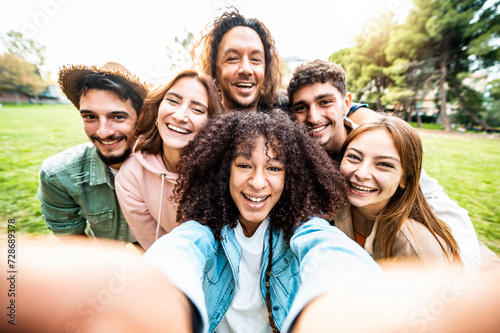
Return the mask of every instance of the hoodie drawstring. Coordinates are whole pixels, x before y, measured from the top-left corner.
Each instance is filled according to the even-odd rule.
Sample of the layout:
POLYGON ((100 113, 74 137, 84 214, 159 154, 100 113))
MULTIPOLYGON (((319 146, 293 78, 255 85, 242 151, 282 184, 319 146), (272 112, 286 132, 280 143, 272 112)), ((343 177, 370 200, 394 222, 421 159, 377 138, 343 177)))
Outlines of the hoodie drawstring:
POLYGON ((155 242, 158 238, 161 225, 162 208, 163 204, 163 200, 164 184, 165 176, 166 176, 163 172, 161 175, 162 182, 161 180, 161 187, 160 200, 158 218, 156 231, 155 240, 155 242))

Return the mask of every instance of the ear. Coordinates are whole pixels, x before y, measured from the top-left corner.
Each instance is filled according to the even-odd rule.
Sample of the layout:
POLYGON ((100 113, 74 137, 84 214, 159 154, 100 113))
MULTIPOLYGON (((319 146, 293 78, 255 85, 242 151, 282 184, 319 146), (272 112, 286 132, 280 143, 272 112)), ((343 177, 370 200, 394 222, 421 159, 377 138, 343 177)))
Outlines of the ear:
POLYGON ((344 98, 344 102, 345 106, 343 112, 343 116, 346 116, 350 109, 352 104, 352 94, 349 92, 347 92, 344 98))
POLYGON ((400 184, 399 182, 399 187, 403 190, 405 189, 406 185, 406 179, 401 179, 400 184))

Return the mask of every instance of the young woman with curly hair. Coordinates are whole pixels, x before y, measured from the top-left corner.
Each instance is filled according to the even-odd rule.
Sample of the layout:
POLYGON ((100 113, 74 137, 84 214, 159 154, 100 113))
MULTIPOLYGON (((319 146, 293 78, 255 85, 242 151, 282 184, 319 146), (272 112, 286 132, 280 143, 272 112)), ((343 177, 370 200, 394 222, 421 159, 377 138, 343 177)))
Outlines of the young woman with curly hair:
POLYGON ((362 246, 377 259, 405 257, 416 258, 424 263, 435 263, 462 266, 458 246, 448 226, 434 215, 421 190, 419 181, 422 169, 423 148, 419 135, 408 123, 396 117, 382 117, 362 124, 348 136, 340 151, 341 161, 340 169, 348 183, 348 196, 350 204, 341 211, 335 221, 335 225, 362 246))
POLYGON ((177 165, 181 155, 188 144, 205 124, 209 118, 221 112, 222 108, 214 82, 211 78, 192 70, 186 70, 177 74, 173 80, 149 93, 142 108, 142 113, 133 137, 136 142, 133 155, 124 163, 115 181, 116 192, 123 214, 135 237, 145 250, 160 236, 171 231, 176 225, 176 203, 167 199, 171 196, 179 172, 177 165))
POLYGON ((194 318, 201 319, 201 324, 209 326, 208 332, 239 332, 243 331, 266 332, 281 330, 295 300, 294 308, 299 308, 334 284, 352 276, 380 270, 366 252, 328 222, 346 202, 345 182, 336 165, 300 124, 294 122, 282 111, 276 110, 268 114, 260 112, 236 112, 222 115, 210 120, 186 149, 182 161, 182 171, 174 193, 179 205, 177 221, 182 224, 156 242, 145 254, 146 259, 166 274, 170 281, 186 294, 196 308, 194 318))

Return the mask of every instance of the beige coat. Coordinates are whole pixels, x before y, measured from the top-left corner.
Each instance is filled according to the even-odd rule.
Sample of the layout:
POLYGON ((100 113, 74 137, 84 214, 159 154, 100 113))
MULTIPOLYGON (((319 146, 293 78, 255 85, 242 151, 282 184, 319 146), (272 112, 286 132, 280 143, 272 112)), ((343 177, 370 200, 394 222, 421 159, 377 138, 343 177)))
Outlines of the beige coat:
MULTIPOLYGON (((403 225, 394 242, 392 250, 395 258, 411 258, 416 259, 425 264, 448 265, 448 262, 438 242, 427 228, 423 224, 419 223, 409 218, 403 225)), ((335 225, 349 237, 355 240, 351 211, 349 204, 341 210, 335 219, 335 225)), ((367 238, 364 246, 365 250, 371 254, 376 260, 381 259, 381 245, 378 241, 377 229, 379 221, 374 224, 371 234, 367 238)), ((440 239, 443 245, 446 243, 440 239)))

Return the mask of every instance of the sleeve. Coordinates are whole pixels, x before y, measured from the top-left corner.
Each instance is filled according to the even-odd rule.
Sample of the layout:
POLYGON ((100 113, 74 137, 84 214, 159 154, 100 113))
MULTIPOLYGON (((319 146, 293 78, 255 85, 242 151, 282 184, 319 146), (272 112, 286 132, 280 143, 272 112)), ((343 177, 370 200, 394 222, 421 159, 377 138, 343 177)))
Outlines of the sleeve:
POLYGON ((421 188, 426 199, 432 208, 437 217, 446 223, 450 228, 453 236, 457 242, 460 249, 460 255, 462 259, 466 273, 472 276, 477 274, 481 265, 481 258, 479 249, 479 245, 476 233, 467 211, 462 208, 445 194, 442 187, 438 183, 438 181, 428 176, 426 172, 422 170, 420 181, 421 188))
POLYGON ((196 310, 194 314, 194 318, 201 318, 201 325, 196 325, 200 331, 206 332, 208 329, 208 317, 202 285, 203 272, 207 261, 215 255, 215 240, 212 232, 209 228, 194 221, 188 221, 173 229, 170 233, 159 238, 144 254, 143 259, 158 269, 168 278, 170 282, 187 296, 196 310))
MULTIPOLYGON (((141 193, 139 181, 136 175, 133 171, 130 162, 134 162, 131 157, 121 168, 115 180, 115 189, 118 200, 124 216, 134 236, 143 248, 147 250, 154 242, 156 237, 157 222, 152 215, 147 206, 141 193)), ((163 231, 160 235, 165 234, 163 231)))
POLYGON ((377 274, 381 273, 381 269, 367 252, 337 228, 329 225, 328 221, 318 218, 314 218, 298 228, 290 241, 290 247, 299 260, 300 264, 301 286, 294 300, 283 327, 283 332, 288 332, 292 327, 294 322, 304 307, 314 299, 328 292, 338 285, 360 275, 377 274))
POLYGON ((41 209, 47 226, 51 230, 58 236, 71 235, 79 235, 84 233, 86 225, 85 218, 79 214, 80 206, 68 192, 52 177, 48 175, 42 167, 39 173, 39 188, 37 193, 41 204, 41 209))

